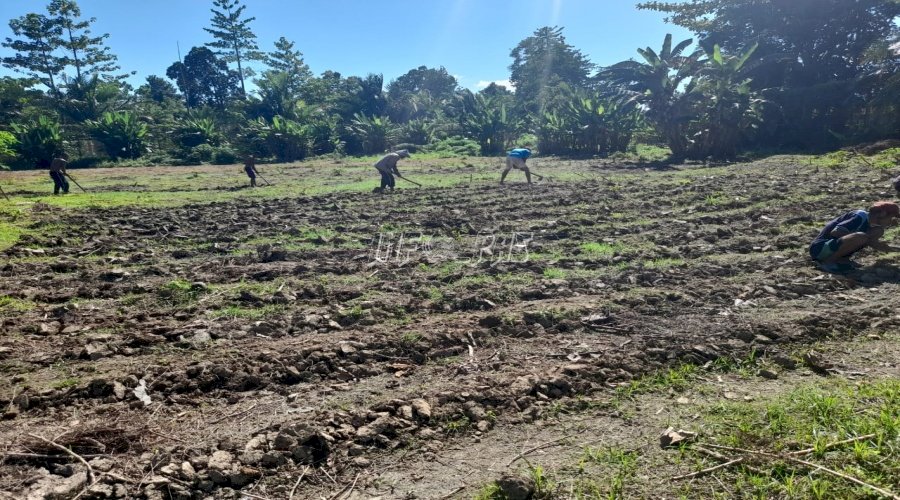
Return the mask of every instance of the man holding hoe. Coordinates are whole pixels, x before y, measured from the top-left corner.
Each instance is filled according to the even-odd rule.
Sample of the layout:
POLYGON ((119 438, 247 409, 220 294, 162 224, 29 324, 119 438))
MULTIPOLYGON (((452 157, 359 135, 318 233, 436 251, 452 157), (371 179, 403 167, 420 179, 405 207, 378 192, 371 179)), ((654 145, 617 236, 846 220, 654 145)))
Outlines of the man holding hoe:
POLYGON ((395 186, 395 182, 394 175, 402 178, 397 166, 398 161, 403 158, 410 158, 409 152, 404 149, 386 155, 373 166, 381 173, 381 184, 379 188, 375 188, 373 192, 383 193, 388 186, 392 192, 395 186))
POLYGON ((528 184, 532 184, 531 177, 532 174, 526 164, 526 160, 531 156, 531 150, 527 148, 516 148, 509 152, 506 158, 506 169, 501 173, 500 185, 504 184, 505 179, 510 170, 515 169, 524 171, 528 184))
POLYGON ((49 173, 54 182, 54 195, 58 195, 61 189, 65 195, 69 193, 69 184, 66 179, 67 174, 66 169, 67 163, 65 153, 60 153, 54 157, 49 166, 49 173))

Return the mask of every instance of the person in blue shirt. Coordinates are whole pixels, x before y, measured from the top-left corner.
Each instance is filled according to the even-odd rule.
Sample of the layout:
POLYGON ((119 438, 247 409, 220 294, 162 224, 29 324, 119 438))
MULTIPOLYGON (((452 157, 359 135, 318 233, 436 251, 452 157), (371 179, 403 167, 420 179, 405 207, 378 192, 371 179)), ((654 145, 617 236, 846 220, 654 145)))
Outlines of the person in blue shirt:
POLYGON ((845 272, 851 270, 855 265, 849 258, 854 254, 867 246, 880 251, 895 251, 896 249, 879 240, 884 234, 885 227, 892 225, 900 215, 900 206, 893 202, 881 201, 874 204, 868 211, 856 210, 848 212, 829 222, 812 242, 809 249, 811 258, 818 263, 828 272, 845 272))
POLYGON ((527 148, 516 148, 509 152, 506 159, 506 167, 501 176, 500 184, 503 184, 508 173, 514 168, 525 172, 526 177, 528 184, 532 184, 531 177, 531 173, 526 165, 526 161, 531 155, 531 150, 527 148))

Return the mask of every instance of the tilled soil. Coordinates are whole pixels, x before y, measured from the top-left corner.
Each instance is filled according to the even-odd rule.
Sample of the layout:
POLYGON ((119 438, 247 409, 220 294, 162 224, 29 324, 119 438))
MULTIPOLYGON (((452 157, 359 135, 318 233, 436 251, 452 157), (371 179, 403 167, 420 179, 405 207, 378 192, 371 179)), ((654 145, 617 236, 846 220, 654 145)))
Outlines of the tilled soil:
MULTIPOLYGON (((824 170, 778 158, 755 163, 713 168, 694 166, 661 171, 600 166, 588 161, 557 165, 578 181, 405 190, 393 194, 345 193, 290 199, 238 201, 167 208, 131 207, 77 211, 35 210, 30 234, 3 252, 0 277, 2 336, 0 340, 0 439, 6 453, 0 463, 0 489, 10 498, 71 498, 92 484, 80 498, 326 497, 358 494, 430 498, 466 493, 438 476, 420 474, 424 463, 453 461, 474 439, 479 461, 506 460, 512 446, 491 448, 480 443, 505 442, 497 433, 541 441, 542 421, 557 402, 605 394, 636 378, 676 364, 762 357, 787 365, 797 349, 824 338, 848 338, 896 329, 900 269, 892 261, 863 253, 861 269, 843 278, 824 274, 809 263, 806 248, 821 224, 841 213, 890 195, 882 173, 856 169, 824 170), (79 461, 56 445, 69 448, 92 465, 90 478, 79 461)), ((493 479, 489 470, 466 486, 493 479)), ((553 161, 543 160, 542 170, 553 175, 553 161)))

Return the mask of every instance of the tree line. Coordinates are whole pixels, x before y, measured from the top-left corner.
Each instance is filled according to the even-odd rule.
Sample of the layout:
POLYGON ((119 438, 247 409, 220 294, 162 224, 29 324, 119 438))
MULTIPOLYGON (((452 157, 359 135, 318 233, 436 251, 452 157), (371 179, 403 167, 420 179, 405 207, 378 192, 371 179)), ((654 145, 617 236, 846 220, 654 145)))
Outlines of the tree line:
POLYGON ((511 49, 510 80, 513 89, 493 84, 476 93, 463 88, 445 68, 417 67, 385 85, 382 75, 346 76, 330 70, 314 76, 293 41, 281 36, 269 51, 261 50, 242 0, 213 0, 207 45, 192 48, 165 70, 165 76, 149 75, 137 89, 129 85, 106 41, 108 34, 96 35, 90 31, 95 18, 85 18, 75 0, 51 0, 44 11, 9 20, 13 36, 3 42, 2 64, 23 76, 0 78, 0 163, 24 167, 41 166, 65 149, 76 165, 93 165, 109 160, 122 164, 165 164, 232 163, 246 153, 287 163, 315 155, 368 155, 395 148, 475 155, 496 155, 515 145, 535 146, 543 155, 602 156, 630 150, 638 141, 668 146, 673 160, 732 158, 746 150, 828 150, 848 143, 900 136, 900 55, 897 47, 899 0, 721 0, 649 1, 636 7, 666 13, 668 21, 693 31, 697 40, 673 40, 671 36, 639 50, 636 58, 600 68, 566 40, 561 27, 541 27, 511 49))

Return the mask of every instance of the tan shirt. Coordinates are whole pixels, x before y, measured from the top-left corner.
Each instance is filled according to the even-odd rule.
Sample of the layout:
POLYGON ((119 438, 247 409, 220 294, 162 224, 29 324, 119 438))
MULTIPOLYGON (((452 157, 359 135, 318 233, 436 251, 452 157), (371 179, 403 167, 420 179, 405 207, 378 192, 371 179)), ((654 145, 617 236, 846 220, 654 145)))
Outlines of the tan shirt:
POLYGON ((51 163, 49 168, 50 172, 60 172, 60 171, 64 172, 67 164, 66 160, 59 158, 54 158, 51 163))
POLYGON ((396 165, 401 158, 399 154, 393 153, 389 153, 380 160, 374 165, 379 171, 389 173, 393 171, 394 173, 399 174, 399 172, 396 165))

